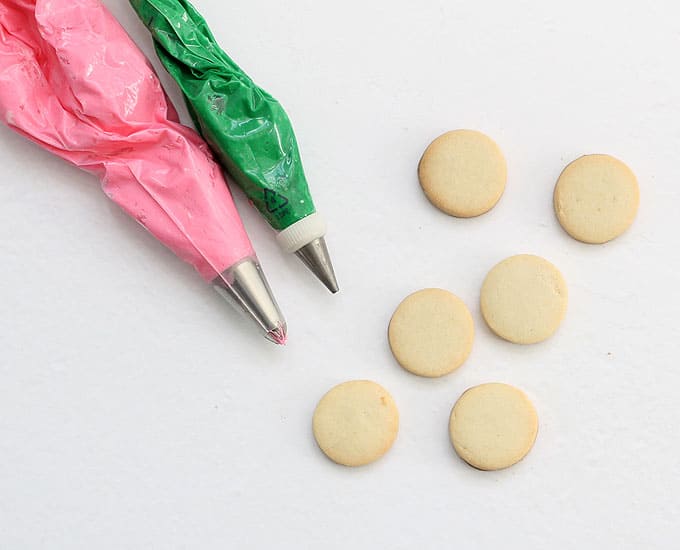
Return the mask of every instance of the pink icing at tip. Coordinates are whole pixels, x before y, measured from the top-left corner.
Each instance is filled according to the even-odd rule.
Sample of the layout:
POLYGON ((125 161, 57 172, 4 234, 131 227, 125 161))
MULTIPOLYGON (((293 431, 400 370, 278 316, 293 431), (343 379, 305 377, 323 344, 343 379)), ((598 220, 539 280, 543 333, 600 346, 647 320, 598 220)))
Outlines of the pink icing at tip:
POLYGON ((179 124, 175 110, 163 92, 160 82, 143 54, 99 0, 3 0, 0 4, 0 116, 12 128, 53 153, 99 177, 105 193, 177 255, 194 266, 206 280, 210 280, 232 264, 254 253, 219 167, 214 162, 204 141, 192 130, 179 124))
POLYGON ((277 344, 281 345, 285 345, 287 341, 287 335, 285 327, 280 327, 280 328, 272 330, 268 332, 269 337, 277 344))

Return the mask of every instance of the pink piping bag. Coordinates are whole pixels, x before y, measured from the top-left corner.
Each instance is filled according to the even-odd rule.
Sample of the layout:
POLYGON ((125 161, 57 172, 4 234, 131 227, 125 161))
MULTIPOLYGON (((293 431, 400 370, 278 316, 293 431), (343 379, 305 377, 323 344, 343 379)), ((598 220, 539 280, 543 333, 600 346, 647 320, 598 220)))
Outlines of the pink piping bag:
POLYGON ((256 322, 267 338, 277 343, 285 343, 286 325, 262 271, 218 166, 212 159, 206 144, 193 130, 179 124, 177 116, 148 60, 99 0, 1 0, 0 5, 0 116, 9 127, 70 163, 98 176, 105 194, 183 260, 189 263, 238 309, 256 322))

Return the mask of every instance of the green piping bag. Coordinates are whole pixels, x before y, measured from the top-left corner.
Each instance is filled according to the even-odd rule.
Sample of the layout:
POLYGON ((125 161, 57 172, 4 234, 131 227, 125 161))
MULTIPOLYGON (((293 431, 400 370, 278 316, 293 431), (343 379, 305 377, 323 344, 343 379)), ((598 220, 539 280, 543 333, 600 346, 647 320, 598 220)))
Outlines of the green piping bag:
POLYGON ((318 278, 333 292, 337 292, 338 286, 325 241, 325 223, 316 211, 309 191, 292 125, 282 106, 265 91, 258 87, 221 49, 203 18, 190 3, 184 0, 130 0, 133 7, 152 35, 156 51, 163 65, 181 88, 195 125, 214 151, 226 170, 277 233, 277 241, 287 252, 295 252, 318 278))

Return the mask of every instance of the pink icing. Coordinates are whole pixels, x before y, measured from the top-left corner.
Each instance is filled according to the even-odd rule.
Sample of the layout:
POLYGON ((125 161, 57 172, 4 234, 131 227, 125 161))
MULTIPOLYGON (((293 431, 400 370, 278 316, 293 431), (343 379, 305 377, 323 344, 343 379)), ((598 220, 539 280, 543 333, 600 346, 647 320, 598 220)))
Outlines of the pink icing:
POLYGON ((206 280, 211 280, 228 267, 254 253, 219 167, 214 162, 204 141, 192 130, 179 124, 175 110, 163 92, 159 80, 143 54, 99 0, 3 0, 0 4, 0 116, 12 128, 53 153, 99 177, 106 194, 182 259, 193 265, 206 280))

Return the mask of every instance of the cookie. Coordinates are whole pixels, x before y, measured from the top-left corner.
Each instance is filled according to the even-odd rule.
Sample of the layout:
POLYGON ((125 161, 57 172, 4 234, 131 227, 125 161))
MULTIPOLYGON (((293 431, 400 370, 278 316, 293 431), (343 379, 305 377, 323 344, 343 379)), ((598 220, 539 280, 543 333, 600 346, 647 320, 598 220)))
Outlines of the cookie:
POLYGON ((464 392, 452 409, 449 422, 450 437, 456 453, 466 462, 472 466, 481 470, 497 470, 509 467, 523 459, 531 449, 535 441, 538 429, 538 417, 533 404, 521 390, 503 383, 488 383, 473 387, 464 392))
POLYGON ((517 255, 506 259, 495 266, 488 274, 482 286, 480 299, 482 315, 492 331, 502 338, 511 342, 522 344, 536 343, 545 340, 555 332, 566 314, 568 293, 566 284, 559 270, 545 259, 531 255, 517 255))
POLYGON ((623 162, 609 155, 595 154, 581 157, 568 165, 558 179, 554 192, 554 209, 559 222, 566 232, 574 238, 585 243, 598 244, 614 239, 626 231, 635 219, 639 204, 639 186, 635 175, 623 162))
POLYGON ((441 135, 428 146, 421 159, 418 169, 419 178, 422 189, 432 204, 449 215, 466 218, 480 215, 491 209, 498 201, 503 193, 507 177, 506 161, 498 145, 489 137, 477 131, 469 130, 455 130, 441 135))
POLYGON ((399 413, 393 398, 383 387, 374 382, 366 380, 354 380, 337 385, 324 395, 317 405, 313 418, 313 434, 320 448, 330 459, 339 464, 347 466, 359 466, 371 463, 381 457, 389 450, 397 436, 399 423, 399 413))
POLYGON ((431 288, 418 291, 405 298, 399 305, 392 316, 388 330, 389 343, 393 354, 399 364, 408 371, 414 374, 427 377, 438 377, 449 373, 461 366, 468 357, 471 351, 474 337, 474 329, 472 316, 462 300, 449 292, 439 289, 431 288))

